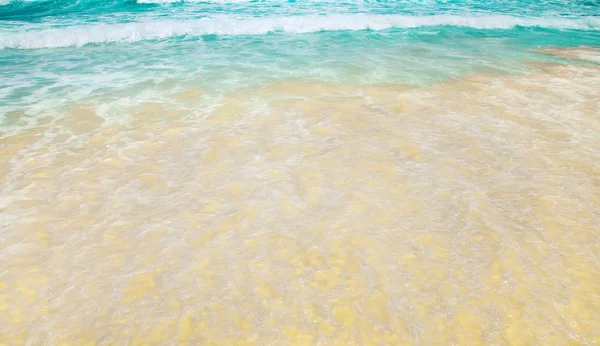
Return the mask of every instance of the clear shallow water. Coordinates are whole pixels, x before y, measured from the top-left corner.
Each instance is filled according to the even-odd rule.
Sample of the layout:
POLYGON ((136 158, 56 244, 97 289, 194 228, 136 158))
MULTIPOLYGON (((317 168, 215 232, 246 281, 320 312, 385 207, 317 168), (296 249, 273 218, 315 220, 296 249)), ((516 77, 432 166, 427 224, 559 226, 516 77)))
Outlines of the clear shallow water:
POLYGON ((347 83, 398 83, 416 85, 428 85, 482 70, 523 71, 522 60, 549 58, 530 51, 546 47, 593 45, 600 39, 600 6, 594 2, 513 2, 463 1, 337 2, 319 1, 299 2, 277 1, 245 2, 185 2, 142 4, 132 1, 101 2, 86 1, 12 1, 0 8, 0 112, 23 111, 34 117, 74 102, 92 102, 100 98, 106 105, 110 93, 117 94, 122 90, 135 102, 164 97, 167 92, 189 87, 198 87, 220 93, 260 84, 295 78, 347 83))
POLYGON ((600 302, 600 193, 600 128, 599 7, 597 1, 499 2, 490 1, 310 2, 263 1, 179 2, 5 1, 0 8, 0 247, 0 341, 10 344, 211 344, 507 344, 599 344, 600 302))

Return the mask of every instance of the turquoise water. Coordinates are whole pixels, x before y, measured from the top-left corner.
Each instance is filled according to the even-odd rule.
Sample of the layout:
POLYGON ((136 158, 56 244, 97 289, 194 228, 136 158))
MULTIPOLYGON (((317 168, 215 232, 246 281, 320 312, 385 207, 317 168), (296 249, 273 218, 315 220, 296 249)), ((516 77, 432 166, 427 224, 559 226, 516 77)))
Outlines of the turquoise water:
POLYGON ((179 88, 198 87, 219 93, 284 79, 303 79, 350 83, 395 83, 427 85, 481 70, 516 72, 524 70, 523 61, 550 58, 532 52, 545 47, 591 45, 600 42, 600 3, 596 1, 329 1, 216 1, 126 0, 104 1, 81 0, 33 1, 3 0, 0 10, 0 114, 16 111, 34 115, 77 102, 105 101, 125 91, 132 99, 163 97, 166 91, 179 88))
POLYGON ((600 100, 600 1, 451 0, 447 1, 342 1, 0 0, 0 345, 600 345, 600 100))

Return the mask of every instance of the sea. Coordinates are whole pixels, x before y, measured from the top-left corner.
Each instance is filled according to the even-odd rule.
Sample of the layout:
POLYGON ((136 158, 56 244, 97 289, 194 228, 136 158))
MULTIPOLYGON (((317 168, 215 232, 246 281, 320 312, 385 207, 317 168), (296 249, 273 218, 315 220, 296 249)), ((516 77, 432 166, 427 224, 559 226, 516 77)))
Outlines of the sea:
POLYGON ((579 0, 0 0, 0 345, 600 345, 600 0, 579 0))

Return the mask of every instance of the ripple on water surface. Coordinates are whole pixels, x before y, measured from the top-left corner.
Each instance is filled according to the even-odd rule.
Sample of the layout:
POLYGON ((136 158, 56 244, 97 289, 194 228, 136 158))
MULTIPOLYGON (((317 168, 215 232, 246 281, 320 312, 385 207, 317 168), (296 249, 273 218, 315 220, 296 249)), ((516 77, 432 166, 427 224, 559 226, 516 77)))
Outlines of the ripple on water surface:
POLYGON ((189 115, 203 91, 184 90, 167 103, 145 103, 129 109, 127 123, 106 123, 93 103, 71 106, 61 119, 44 119, 27 131, 0 139, 2 158, 2 251, 0 255, 0 332, 3 343, 133 343, 275 343, 474 344, 530 344, 599 343, 600 303, 599 299, 600 159, 600 116, 597 93, 600 88, 600 71, 596 65, 539 65, 537 72, 516 76, 481 74, 429 88, 380 85, 321 84, 295 80, 230 93, 208 113, 189 115))

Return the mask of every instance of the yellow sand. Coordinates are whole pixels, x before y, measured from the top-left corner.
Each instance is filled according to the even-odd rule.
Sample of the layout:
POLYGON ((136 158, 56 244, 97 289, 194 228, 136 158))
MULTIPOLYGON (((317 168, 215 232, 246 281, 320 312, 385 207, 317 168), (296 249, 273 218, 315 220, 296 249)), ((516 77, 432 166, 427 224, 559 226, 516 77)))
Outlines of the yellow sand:
POLYGON ((199 90, 173 95, 180 108, 146 103, 129 110, 129 122, 113 125, 98 115, 94 105, 76 105, 59 120, 42 119, 38 127, 0 139, 0 202, 0 345, 34 344, 89 345, 229 344, 450 345, 600 344, 600 113, 599 108, 600 68, 592 66, 556 66, 519 76, 475 75, 463 80, 421 90, 390 85, 374 86, 331 85, 290 81, 231 94, 210 114, 191 116, 199 90))

